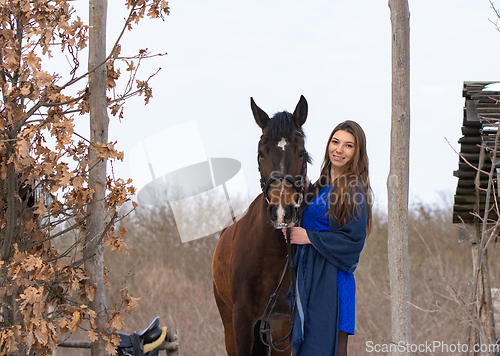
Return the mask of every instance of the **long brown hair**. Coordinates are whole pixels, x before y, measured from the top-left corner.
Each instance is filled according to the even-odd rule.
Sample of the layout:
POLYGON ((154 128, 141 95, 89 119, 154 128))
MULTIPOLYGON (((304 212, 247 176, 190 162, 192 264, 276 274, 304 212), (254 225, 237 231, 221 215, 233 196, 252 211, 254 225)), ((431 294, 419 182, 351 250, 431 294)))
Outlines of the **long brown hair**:
POLYGON ((339 130, 345 131, 353 135, 355 139, 355 153, 353 158, 346 165, 342 174, 334 180, 330 194, 329 216, 334 219, 338 220, 340 226, 344 225, 348 219, 353 218, 355 212, 359 213, 359 198, 365 199, 367 211, 367 235, 370 234, 372 222, 373 193, 370 186, 368 157, 366 149, 366 137, 364 132, 360 125, 353 121, 347 120, 336 126, 332 132, 327 142, 324 159, 321 168, 320 178, 314 184, 312 190, 312 196, 308 196, 307 203, 312 202, 322 188, 326 186, 332 181, 331 176, 331 165, 329 153, 329 146, 333 136, 339 130))

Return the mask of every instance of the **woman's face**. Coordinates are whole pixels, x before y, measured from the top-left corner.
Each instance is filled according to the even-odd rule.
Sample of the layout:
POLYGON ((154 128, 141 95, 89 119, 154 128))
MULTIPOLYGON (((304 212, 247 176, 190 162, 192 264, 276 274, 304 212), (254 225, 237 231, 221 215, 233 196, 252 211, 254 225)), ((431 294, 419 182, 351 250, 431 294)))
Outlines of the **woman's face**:
POLYGON ((355 138, 352 134, 348 132, 343 130, 339 130, 333 134, 332 138, 329 144, 329 155, 333 177, 335 178, 342 173, 344 169, 346 164, 352 160, 355 154, 356 150, 356 146, 355 138))

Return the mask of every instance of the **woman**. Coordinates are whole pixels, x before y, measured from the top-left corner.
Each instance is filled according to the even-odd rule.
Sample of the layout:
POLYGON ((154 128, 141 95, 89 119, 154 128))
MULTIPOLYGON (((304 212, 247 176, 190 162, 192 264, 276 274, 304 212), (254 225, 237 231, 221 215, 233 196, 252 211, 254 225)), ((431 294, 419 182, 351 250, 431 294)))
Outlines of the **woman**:
POLYGON ((309 188, 304 200, 306 205, 302 217, 302 227, 292 227, 291 232, 291 243, 298 245, 295 257, 297 269, 297 308, 292 339, 295 356, 347 356, 347 336, 354 334, 355 281, 352 273, 357 266, 360 254, 371 225, 372 192, 370 187, 368 173, 368 159, 366 151, 366 137, 361 127, 354 121, 345 121, 337 126, 332 132, 328 141, 319 179, 309 188))

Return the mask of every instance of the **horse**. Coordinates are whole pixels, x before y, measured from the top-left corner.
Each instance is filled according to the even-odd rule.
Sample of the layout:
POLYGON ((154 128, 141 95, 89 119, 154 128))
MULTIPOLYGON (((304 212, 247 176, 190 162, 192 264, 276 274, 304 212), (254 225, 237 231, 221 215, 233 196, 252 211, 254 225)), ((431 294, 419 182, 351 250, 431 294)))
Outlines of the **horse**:
MULTIPOLYGON (((228 356, 248 356, 269 355, 269 346, 263 344, 259 335, 262 318, 270 297, 275 291, 287 261, 287 245, 281 230, 297 222, 306 174, 307 164, 310 160, 305 147, 305 136, 301 126, 306 122, 308 108, 306 100, 302 95, 292 115, 285 111, 275 114, 272 119, 250 99, 251 108, 255 121, 262 130, 262 135, 258 144, 258 163, 261 176, 262 193, 256 197, 244 214, 232 224, 223 230, 217 244, 212 261, 213 289, 216 302, 224 328, 225 345, 228 356)), ((283 285, 277 296, 276 304, 269 317, 269 325, 275 340, 283 339, 288 340, 290 320, 290 307, 285 298, 290 285, 289 278, 284 278, 283 285)), ((277 347, 271 347, 271 355, 291 355, 291 348, 278 352, 277 347)))

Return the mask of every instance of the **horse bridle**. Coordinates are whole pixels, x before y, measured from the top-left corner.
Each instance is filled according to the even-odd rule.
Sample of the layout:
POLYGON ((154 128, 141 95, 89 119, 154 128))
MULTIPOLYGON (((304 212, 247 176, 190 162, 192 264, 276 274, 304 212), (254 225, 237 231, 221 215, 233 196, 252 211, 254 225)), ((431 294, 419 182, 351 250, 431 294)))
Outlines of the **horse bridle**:
MULTIPOLYGON (((298 199, 294 207, 298 211, 303 198, 303 193, 305 184, 305 180, 307 168, 307 152, 305 152, 302 157, 302 168, 300 178, 299 180, 295 180, 292 176, 282 173, 275 174, 266 180, 263 175, 259 157, 258 160, 258 169, 260 173, 260 183, 261 187, 264 197, 269 205, 270 201, 268 191, 270 186, 273 182, 277 180, 282 181, 284 179, 288 181, 294 186, 297 191, 298 195, 298 199)), ((300 132, 295 130, 295 134, 303 138, 305 136, 300 132)), ((261 137, 261 140, 264 135, 264 133, 261 137)), ((298 217, 298 214, 294 215, 298 217)))
MULTIPOLYGON (((286 227, 287 254, 287 259, 286 264, 277 287, 271 296, 261 319, 260 332, 260 339, 263 344, 268 346, 274 350, 279 352, 286 351, 292 343, 291 339, 291 335, 293 331, 296 303, 296 269, 294 263, 294 254, 292 250, 290 234, 290 227, 286 227), (288 270, 290 274, 291 298, 290 303, 291 307, 290 314, 289 330, 286 336, 275 342, 272 341, 270 325, 269 320, 276 303, 288 270), (288 343, 284 349, 278 349, 277 346, 283 344, 288 338, 288 343)), ((260 182, 263 193, 266 200, 269 204, 268 188, 275 181, 284 179, 288 181, 297 189, 298 199, 294 207, 296 211, 295 217, 296 221, 300 225, 300 218, 297 220, 299 216, 299 209, 302 201, 307 167, 307 152, 303 157, 302 169, 300 178, 297 182, 291 175, 281 173, 273 175, 269 179, 265 180, 263 176, 260 164, 260 160, 258 158, 258 166, 261 177, 260 182)), ((303 134, 295 130, 295 134, 303 138, 303 134)))

